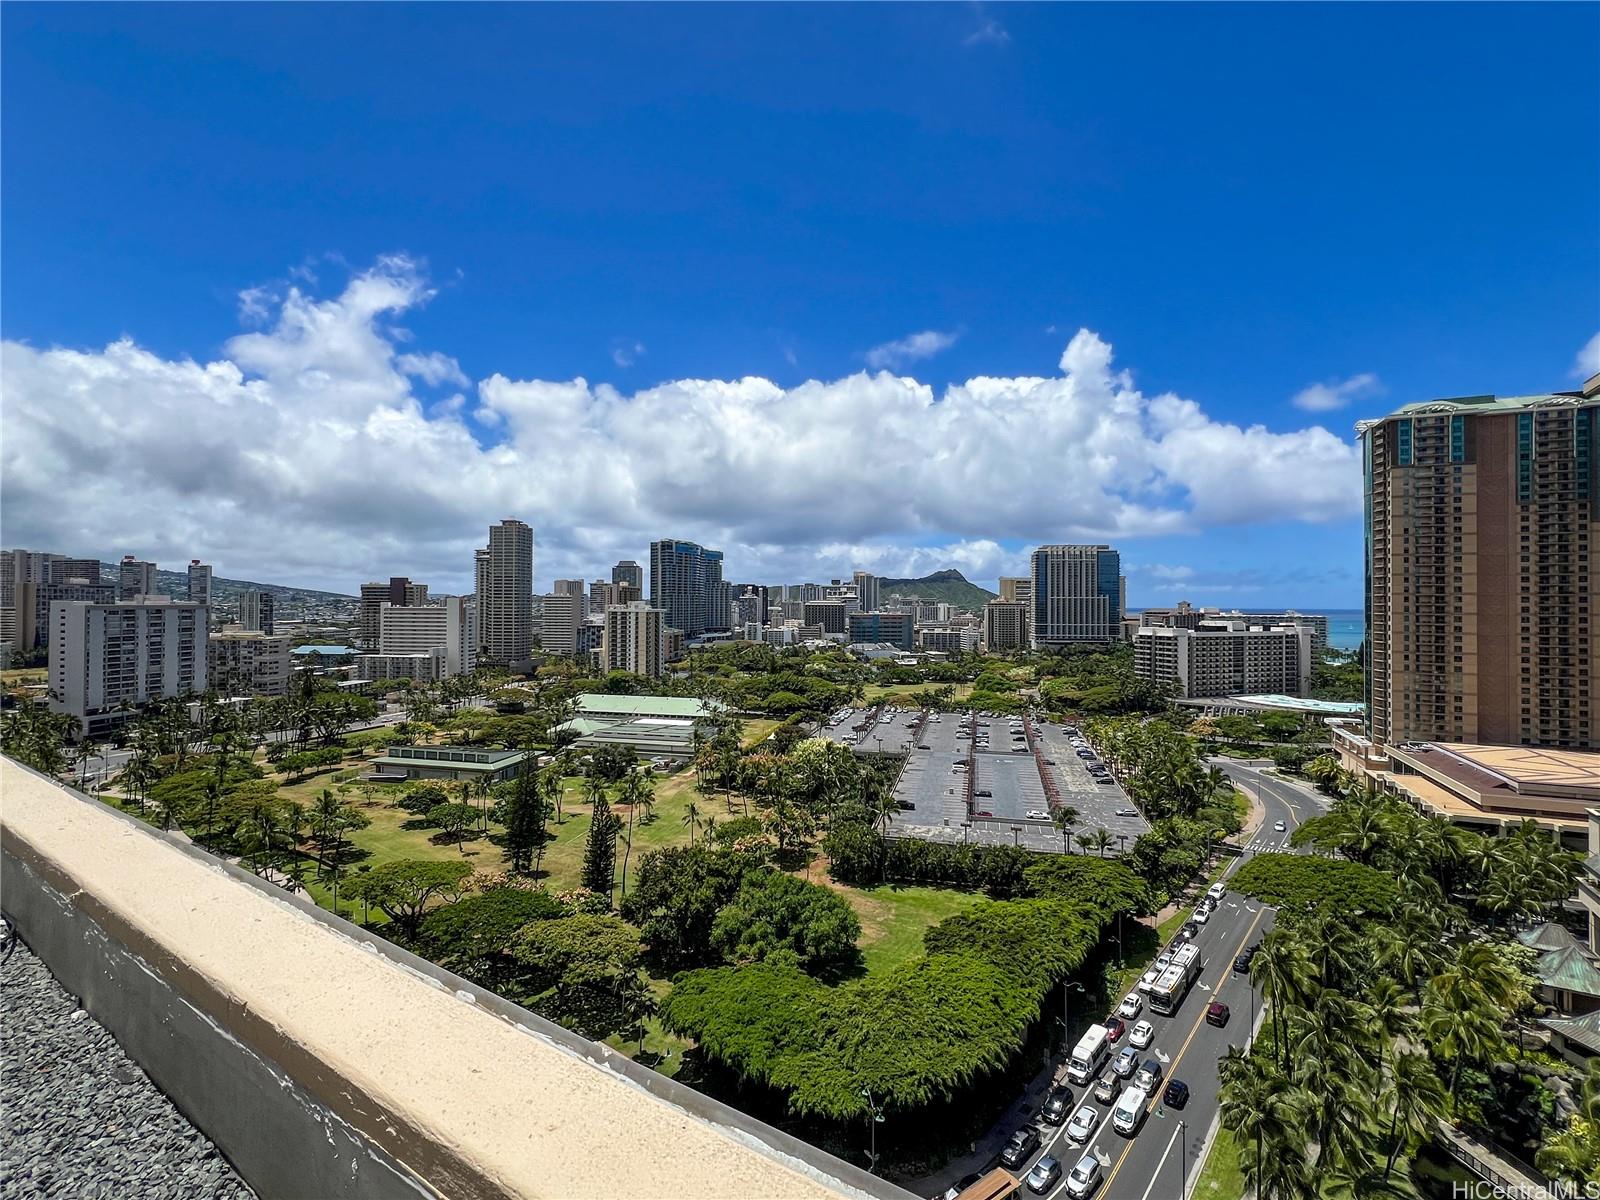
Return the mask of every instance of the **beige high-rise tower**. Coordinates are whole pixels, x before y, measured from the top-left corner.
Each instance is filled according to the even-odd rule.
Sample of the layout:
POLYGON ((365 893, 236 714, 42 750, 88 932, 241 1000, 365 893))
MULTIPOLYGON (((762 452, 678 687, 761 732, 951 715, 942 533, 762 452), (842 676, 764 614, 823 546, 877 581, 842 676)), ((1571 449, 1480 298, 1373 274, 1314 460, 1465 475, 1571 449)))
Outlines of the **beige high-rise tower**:
POLYGON ((480 662, 515 668, 529 661, 532 653, 533 603, 533 530, 521 520, 507 519, 490 527, 487 549, 475 561, 475 573, 478 589, 477 620, 482 651, 480 662))
POLYGON ((1505 398, 1482 396, 1411 404, 1387 417, 1359 424, 1365 476, 1368 737, 1385 746, 1412 740, 1598 749, 1594 602, 1600 581, 1597 454, 1600 382, 1599 376, 1577 392, 1505 398))

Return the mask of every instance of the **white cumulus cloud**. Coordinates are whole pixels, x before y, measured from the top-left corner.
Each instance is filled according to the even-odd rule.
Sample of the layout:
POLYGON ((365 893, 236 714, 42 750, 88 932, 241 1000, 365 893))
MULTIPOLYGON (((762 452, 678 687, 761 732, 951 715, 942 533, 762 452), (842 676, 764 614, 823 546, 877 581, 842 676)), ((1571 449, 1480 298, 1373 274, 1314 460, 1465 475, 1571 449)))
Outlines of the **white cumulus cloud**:
POLYGON ((892 369, 929 358, 954 345, 958 338, 957 334, 931 330, 912 333, 905 337, 875 346, 868 350, 865 355, 866 364, 875 370, 892 369))
POLYGON ((1322 412, 1335 411, 1345 407, 1353 400, 1368 397, 1381 391, 1381 384, 1377 376, 1371 373, 1360 373, 1346 379, 1315 383, 1303 389, 1294 396, 1292 402, 1294 406, 1308 412, 1322 412))
POLYGON ((1600 332, 1597 332, 1580 350, 1576 356, 1572 374, 1577 377, 1586 379, 1590 376, 1600 372, 1600 332))
POLYGON ((159 356, 128 337, 99 349, 3 344, 0 494, 4 544, 110 557, 129 552, 171 563, 206 557, 225 575, 354 590, 363 580, 407 573, 443 591, 470 589, 472 553, 493 521, 516 515, 536 527, 536 583, 597 572, 619 558, 643 559, 652 538, 685 536, 726 550, 730 578, 766 583, 830 577, 855 565, 904 576, 952 565, 981 580, 1021 569, 1018 542, 1130 539, 1260 522, 1348 520, 1360 509, 1356 448, 1318 425, 1284 432, 1216 420, 1191 399, 1140 393, 1100 335, 1082 329, 1069 342, 1058 376, 975 377, 939 391, 911 377, 865 372, 785 387, 763 377, 679 379, 629 393, 607 384, 491 374, 446 400, 417 396, 414 380, 456 382, 454 358, 399 346, 396 322, 435 295, 418 263, 395 255, 353 275, 338 295, 318 296, 290 285, 259 328, 230 339, 214 362, 159 356))
POLYGON ((469 387, 471 381, 461 369, 456 359, 438 352, 426 354, 402 354, 396 360, 397 368, 405 374, 417 378, 434 387, 447 383, 460 387, 469 387))

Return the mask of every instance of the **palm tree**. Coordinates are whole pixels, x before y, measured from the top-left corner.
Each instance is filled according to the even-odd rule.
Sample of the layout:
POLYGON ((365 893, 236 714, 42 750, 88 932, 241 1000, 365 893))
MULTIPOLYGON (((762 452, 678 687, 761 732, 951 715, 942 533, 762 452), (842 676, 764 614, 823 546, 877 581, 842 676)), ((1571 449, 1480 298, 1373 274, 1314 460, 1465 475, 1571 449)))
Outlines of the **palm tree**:
POLYGON ((1274 1193, 1268 1187, 1274 1183, 1282 1195, 1283 1177, 1268 1174, 1272 1162, 1280 1158, 1291 1159, 1306 1145, 1304 1096, 1268 1059, 1230 1048, 1220 1065, 1220 1122, 1252 1151, 1240 1161, 1247 1182, 1253 1183, 1263 1198, 1274 1193))
POLYGON ((1428 982, 1421 1018, 1422 1031, 1436 1054, 1452 1061, 1448 1092, 1455 1093, 1461 1069, 1467 1061, 1483 1061, 1501 1041, 1498 1010, 1486 1010, 1476 989, 1458 986, 1448 989, 1440 986, 1440 977, 1428 982))
POLYGON ((1412 1136, 1420 1138, 1427 1136, 1432 1121, 1447 1112, 1448 1098, 1432 1063, 1424 1053, 1400 1054, 1393 1063, 1393 1078, 1390 1094, 1392 1102, 1388 1131, 1391 1146, 1382 1177, 1388 1180, 1404 1143, 1412 1136))
POLYGON ((1053 822, 1062 834, 1063 844, 1063 854, 1068 853, 1072 834, 1072 830, 1080 819, 1081 814, 1077 808, 1072 806, 1062 806, 1053 810, 1052 817, 1053 822))
POLYGON ((1386 1050, 1392 1041, 1407 1034, 1416 1026, 1416 1016, 1410 1003, 1411 997, 1406 988, 1394 980, 1385 978, 1378 981, 1368 993, 1365 1009, 1372 1026, 1373 1041, 1376 1045, 1375 1069, 1380 1080, 1384 1074, 1386 1050))
POLYGON ((1370 1158, 1358 1156, 1333 1165, 1324 1173, 1319 1166, 1320 1188, 1319 1195, 1324 1200, 1416 1200, 1419 1194, 1407 1174, 1392 1177, 1370 1158))
POLYGON ((1100 857, 1104 858, 1106 851, 1115 840, 1108 830, 1102 827, 1087 839, 1084 839, 1087 845, 1099 851, 1100 857))
POLYGON ((564 780, 560 760, 557 761, 539 774, 539 785, 544 794, 546 801, 554 807, 557 817, 558 825, 564 823, 564 810, 562 806, 565 789, 564 780))
POLYGON ((1263 998, 1273 1006, 1273 1039, 1280 1067, 1287 1070, 1288 1031, 1287 1026, 1287 1010, 1290 1006, 1308 1002, 1316 987, 1311 961, 1302 944, 1283 928, 1274 928, 1261 942, 1259 951, 1252 960, 1250 974, 1262 990, 1263 998))
POLYGON ((692 848, 694 844, 695 834, 699 822, 700 812, 695 802, 691 800, 688 804, 683 819, 683 823, 690 833, 690 843, 692 848))

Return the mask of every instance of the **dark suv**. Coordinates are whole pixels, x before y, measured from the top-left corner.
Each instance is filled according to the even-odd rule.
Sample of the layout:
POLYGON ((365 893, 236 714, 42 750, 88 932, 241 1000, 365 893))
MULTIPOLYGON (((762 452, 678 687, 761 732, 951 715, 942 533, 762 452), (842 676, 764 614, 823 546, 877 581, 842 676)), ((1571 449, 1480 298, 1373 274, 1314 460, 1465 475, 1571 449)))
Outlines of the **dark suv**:
POLYGON ((1073 1101, 1072 1091, 1059 1085, 1050 1091, 1043 1106, 1041 1117, 1049 1124, 1058 1125, 1062 1124, 1070 1114, 1073 1101))
POLYGON ((1189 1089, 1186 1083, 1178 1079, 1173 1079, 1167 1085, 1164 1096, 1164 1104, 1168 1107, 1181 1109, 1186 1106, 1189 1096, 1189 1089))
POLYGON ((1038 1130, 1030 1125, 1017 1130, 1011 1135, 1001 1153, 1001 1161, 1004 1166, 1014 1169, 1020 1167, 1040 1144, 1040 1136, 1038 1130))

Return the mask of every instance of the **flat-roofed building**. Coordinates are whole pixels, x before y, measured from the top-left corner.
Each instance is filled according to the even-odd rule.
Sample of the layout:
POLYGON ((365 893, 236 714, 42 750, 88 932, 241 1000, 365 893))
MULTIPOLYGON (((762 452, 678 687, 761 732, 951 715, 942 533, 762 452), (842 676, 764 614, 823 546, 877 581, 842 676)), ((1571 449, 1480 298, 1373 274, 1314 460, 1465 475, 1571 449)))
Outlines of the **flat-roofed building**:
POLYGON ((578 653, 578 630, 584 619, 585 600, 583 595, 569 592, 554 592, 541 597, 541 628, 540 643, 544 653, 573 659, 578 653))
POLYGON ((469 597, 451 596, 426 605, 415 606, 384 603, 380 606, 380 630, 378 651, 380 655, 426 654, 436 648, 443 648, 445 655, 444 678, 470 672, 474 669, 477 640, 475 605, 469 597))
POLYGON ((989 652, 1002 652, 1026 649, 1029 643, 1028 632, 1028 604, 1020 601, 995 600, 985 604, 983 614, 983 644, 989 652))
POLYGON ((435 646, 428 650, 403 653, 366 653, 355 656, 354 663, 357 679, 364 682, 374 682, 386 680, 409 679, 419 682, 436 682, 446 677, 446 652, 444 646, 435 646))
POLYGON ((1386 418, 1358 423, 1365 477, 1368 738, 1378 746, 1420 741, 1600 750, 1600 702, 1594 600, 1600 589, 1600 379, 1597 375, 1580 390, 1513 397, 1473 396, 1408 404, 1386 418))
POLYGON ((531 660, 533 638, 534 574, 534 538, 532 528, 520 520, 506 519, 490 527, 487 547, 475 557, 477 620, 481 653, 479 657, 484 664, 520 669, 531 660))
POLYGON ((1368 773, 1383 789, 1413 802, 1421 811, 1444 814, 1457 824, 1485 833, 1504 834, 1528 819, 1559 837, 1567 848, 1584 853, 1589 846, 1589 810, 1600 805, 1600 753, 1549 748, 1413 742, 1387 746, 1388 769, 1368 773))
POLYGON ((847 637, 850 644, 875 644, 886 643, 903 650, 911 650, 915 642, 915 623, 911 613, 874 611, 849 614, 847 618, 847 637))
POLYGON ((434 780, 499 782, 513 778, 528 750, 474 749, 449 746, 393 745, 382 755, 370 760, 373 770, 371 778, 383 780, 434 780))
POLYGON ((1107 545, 1045 545, 1032 552, 1032 601, 1034 609, 1032 634, 1035 644, 1044 648, 1084 643, 1108 643, 1120 640, 1123 592, 1119 552, 1107 545))
POLYGON ((654 678, 664 674, 666 660, 663 640, 664 612, 641 601, 624 605, 612 605, 605 610, 601 649, 601 666, 604 671, 625 671, 654 678))
POLYGON ((803 608, 803 620, 805 624, 820 626, 824 633, 844 635, 848 633, 848 610, 845 602, 840 599, 825 599, 805 602, 803 608))
POLYGON ((1002 601, 1020 603, 1031 605, 1033 600, 1033 582, 1031 576, 1021 577, 1000 577, 998 581, 999 589, 998 599, 1002 601))
POLYGON ((1184 698, 1227 696, 1252 693, 1303 695, 1308 689, 1314 661, 1312 651, 1313 632, 1310 626, 1254 627, 1242 621, 1215 621, 1197 628, 1140 627, 1133 640, 1135 673, 1152 684, 1184 698))
POLYGON ((288 635, 272 635, 235 626, 226 626, 210 634, 207 643, 207 670, 209 687, 224 696, 281 696, 287 694, 292 662, 290 642, 288 635))
POLYGON ((119 565, 117 589, 117 600, 128 601, 140 596, 157 595, 156 577, 157 567, 154 562, 138 560, 132 555, 125 555, 119 565))
POLYGON ((731 590, 723 578, 723 553, 691 542, 673 539, 662 539, 652 543, 650 549, 649 603, 664 610, 669 627, 682 630, 687 638, 696 639, 711 631, 730 629, 733 617, 731 590))
POLYGON ((238 624, 245 629, 270 634, 276 633, 275 598, 272 593, 264 590, 251 589, 240 592, 238 601, 239 615, 238 624))
POLYGON ((925 651, 949 654, 957 654, 975 651, 979 645, 981 631, 977 625, 919 626, 917 630, 917 643, 919 648, 925 651))
POLYGON ((557 729, 556 733, 575 736, 574 745, 581 750, 610 745, 628 748, 641 755, 686 759, 694 752, 696 724, 714 711, 715 705, 690 697, 616 696, 605 694, 582 694, 575 698, 575 716, 557 729))
POLYGON ((211 566, 193 558, 187 567, 186 590, 186 598, 194 602, 209 605, 212 601, 213 570, 211 566))
POLYGON ((52 602, 49 671, 52 710, 72 716, 86 735, 99 736, 127 720, 130 714, 151 701, 204 693, 208 687, 208 608, 202 604, 143 595, 134 601, 101 603, 62 601, 52 602))

